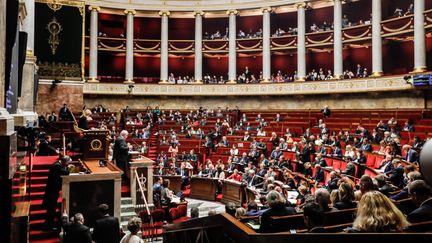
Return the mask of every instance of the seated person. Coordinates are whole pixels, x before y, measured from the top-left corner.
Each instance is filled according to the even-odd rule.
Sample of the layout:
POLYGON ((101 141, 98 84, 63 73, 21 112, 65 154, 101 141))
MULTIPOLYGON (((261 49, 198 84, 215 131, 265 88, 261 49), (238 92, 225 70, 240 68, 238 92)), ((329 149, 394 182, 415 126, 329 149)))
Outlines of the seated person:
POLYGON ((390 199, 378 191, 372 190, 362 195, 361 199, 358 204, 358 208, 355 221, 354 221, 352 230, 349 232, 376 232, 382 233, 387 232, 389 233, 400 232, 409 225, 403 214, 391 201, 390 199), (371 207, 372 204, 375 207, 371 207))
POLYGON ((240 175, 237 169, 234 169, 233 174, 231 175, 226 179, 231 180, 232 180, 240 182, 242 181, 242 178, 241 173, 240 175))
POLYGON ((324 233, 326 232, 324 226, 323 228, 325 217, 323 210, 320 205, 314 202, 310 202, 305 205, 303 209, 304 221, 309 233, 324 233))
POLYGON ((408 221, 412 223, 428 221, 432 220, 432 194, 431 187, 423 180, 416 180, 411 183, 408 187, 408 191, 410 196, 412 200, 418 207, 417 209, 410 213, 407 217, 408 221))
POLYGON ((271 217, 274 216, 285 216, 297 214, 294 208, 286 206, 286 200, 283 196, 283 195, 276 191, 273 190, 268 193, 266 197, 268 205, 269 205, 269 209, 268 209, 262 213, 261 218, 260 232, 273 232, 277 231, 276 225, 273 225, 273 223, 271 217))
POLYGON ((315 167, 315 175, 312 179, 316 181, 318 183, 323 183, 325 178, 324 176, 324 172, 319 164, 316 164, 315 167))

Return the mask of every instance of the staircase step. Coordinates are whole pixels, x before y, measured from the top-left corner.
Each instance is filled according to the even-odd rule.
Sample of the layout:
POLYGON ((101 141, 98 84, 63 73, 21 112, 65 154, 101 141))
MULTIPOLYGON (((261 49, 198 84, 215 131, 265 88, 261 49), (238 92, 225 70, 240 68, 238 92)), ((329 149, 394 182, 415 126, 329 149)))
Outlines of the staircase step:
POLYGON ((38 177, 43 176, 48 176, 49 170, 42 169, 42 170, 37 169, 33 169, 32 172, 32 176, 38 177))
POLYGON ((119 220, 123 221, 127 221, 132 217, 136 216, 138 215, 134 212, 124 212, 126 213, 121 213, 121 219, 119 220))
POLYGON ((121 213, 128 212, 135 212, 135 208, 133 204, 122 204, 121 207, 121 213))
POLYGON ((121 205, 126 204, 132 204, 132 198, 130 197, 122 197, 121 200, 121 205))
POLYGON ((37 240, 52 239, 58 239, 58 234, 57 232, 53 232, 38 230, 30 230, 29 234, 30 242, 33 242, 33 240, 37 240))

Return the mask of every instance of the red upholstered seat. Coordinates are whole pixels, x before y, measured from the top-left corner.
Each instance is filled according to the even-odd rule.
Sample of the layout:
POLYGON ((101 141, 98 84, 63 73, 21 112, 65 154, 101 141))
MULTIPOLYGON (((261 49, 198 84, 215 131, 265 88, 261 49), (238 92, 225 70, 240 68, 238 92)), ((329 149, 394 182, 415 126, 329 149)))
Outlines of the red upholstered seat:
POLYGON ((333 166, 333 159, 331 158, 325 158, 326 162, 328 166, 333 166))
POLYGON ((373 167, 375 165, 375 161, 376 157, 372 154, 366 154, 367 159, 366 164, 366 166, 371 167, 373 167))
POLYGON ((341 162, 337 160, 333 160, 333 165, 332 165, 334 170, 337 170, 335 169, 340 170, 341 170, 341 162))
POLYGON ((178 209, 179 216, 182 217, 187 215, 187 206, 185 205, 180 205, 176 208, 178 209))

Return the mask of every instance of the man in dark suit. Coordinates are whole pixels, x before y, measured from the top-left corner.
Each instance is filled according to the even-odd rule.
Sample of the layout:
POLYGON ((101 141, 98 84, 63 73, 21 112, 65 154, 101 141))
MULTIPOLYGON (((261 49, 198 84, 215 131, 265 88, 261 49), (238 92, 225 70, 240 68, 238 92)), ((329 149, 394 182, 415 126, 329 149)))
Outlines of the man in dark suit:
POLYGON ((120 240, 120 228, 118 219, 109 215, 109 206, 106 204, 102 204, 98 206, 98 210, 101 218, 95 221, 93 233, 93 238, 94 242, 99 243, 118 243, 120 240))
POLYGON ((318 164, 316 164, 315 167, 315 175, 312 179, 319 183, 322 182, 324 182, 325 177, 324 176, 324 171, 322 170, 320 165, 318 164))
POLYGON ((126 140, 128 136, 128 131, 124 130, 123 129, 120 134, 115 141, 113 151, 113 159, 118 167, 124 172, 122 176, 123 179, 126 179, 126 173, 127 165, 129 158, 129 153, 128 155, 129 148, 126 142, 126 140))
POLYGON ((45 192, 43 200, 43 206, 47 211, 45 221, 45 227, 50 230, 54 227, 54 219, 56 215, 57 203, 62 185, 62 180, 61 176, 70 174, 69 173, 68 163, 72 161, 69 156, 64 156, 64 157, 52 164, 49 170, 48 178, 47 183, 45 188, 45 192))
POLYGON ((63 243, 92 243, 92 239, 89 227, 85 226, 84 223, 84 218, 82 214, 80 213, 75 214, 73 218, 72 217, 72 222, 69 222, 68 217, 66 213, 64 213, 62 217, 62 226, 64 230, 63 241, 63 243))
POLYGON ((314 202, 312 202, 306 204, 303 210, 304 214, 304 221, 309 233, 325 233, 325 228, 323 227, 325 218, 324 212, 320 205, 314 202))
POLYGON ((301 161, 304 163, 307 162, 311 162, 310 155, 311 155, 311 151, 309 147, 308 143, 304 143, 303 149, 302 150, 300 154, 301 161))
POLYGON ((428 221, 432 220, 432 194, 431 187, 423 180, 416 180, 408 185, 408 191, 411 198, 414 203, 419 206, 417 209, 412 212, 407 216, 407 220, 412 223, 428 221))
POLYGON ((321 111, 324 117, 325 118, 329 117, 331 115, 331 111, 327 105, 321 110, 321 111))
POLYGON ((62 121, 69 121, 73 120, 71 111, 69 109, 67 106, 67 104, 63 104, 63 107, 60 109, 59 114, 59 120, 62 121))
POLYGON ((278 232, 279 228, 284 226, 274 224, 274 222, 271 217, 274 216, 284 216, 293 215, 297 213, 293 207, 286 207, 286 200, 283 195, 276 191, 273 190, 268 193, 266 198, 268 204, 270 208, 262 213, 261 218, 260 232, 278 232))
POLYGON ((55 113, 56 112, 52 112, 52 114, 48 116, 48 121, 49 123, 56 122, 57 121, 57 117, 55 113))
POLYGON ((38 147, 38 151, 37 155, 42 156, 50 156, 58 154, 59 152, 52 144, 52 140, 51 136, 47 135, 45 139, 41 139, 38 147))
POLYGON ((189 171, 186 167, 186 165, 183 161, 183 163, 181 163, 180 168, 177 168, 176 170, 176 174, 181 176, 182 181, 181 186, 182 190, 183 189, 188 185, 189 181, 189 171))
POLYGON ((330 174, 330 178, 331 178, 329 182, 326 185, 327 191, 328 189, 331 193, 332 190, 338 189, 338 184, 339 178, 338 178, 336 173, 335 171, 331 171, 330 174))

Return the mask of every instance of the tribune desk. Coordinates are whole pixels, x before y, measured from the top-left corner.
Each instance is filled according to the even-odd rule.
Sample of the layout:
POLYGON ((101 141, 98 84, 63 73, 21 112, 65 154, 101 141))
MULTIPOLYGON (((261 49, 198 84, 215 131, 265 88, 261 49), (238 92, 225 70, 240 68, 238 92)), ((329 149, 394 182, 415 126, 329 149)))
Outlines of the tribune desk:
POLYGON ((190 198, 200 199, 203 200, 214 201, 216 200, 216 196, 218 181, 218 179, 210 178, 204 178, 194 176, 190 178, 190 198))
POLYGON ((121 191, 121 176, 123 172, 109 161, 105 167, 99 167, 99 160, 90 160, 81 162, 82 169, 87 170, 89 174, 76 173, 72 173, 66 176, 62 176, 62 189, 63 207, 65 207, 70 217, 79 212, 85 216, 86 226, 93 227, 95 221, 98 217, 97 210, 98 205, 104 203, 109 205, 109 214, 120 219, 121 191))
POLYGON ((234 203, 238 206, 243 204, 244 203, 246 198, 246 194, 245 189, 246 185, 236 181, 230 180, 224 180, 222 188, 222 194, 223 194, 221 202, 225 204, 229 202, 233 202, 234 203))

